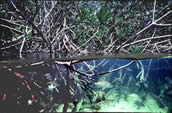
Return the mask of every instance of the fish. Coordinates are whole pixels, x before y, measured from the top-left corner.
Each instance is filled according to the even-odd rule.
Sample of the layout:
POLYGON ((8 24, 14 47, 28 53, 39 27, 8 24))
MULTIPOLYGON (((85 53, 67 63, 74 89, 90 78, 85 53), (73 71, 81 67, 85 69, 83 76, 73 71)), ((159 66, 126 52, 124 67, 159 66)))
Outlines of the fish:
POLYGON ((53 80, 53 77, 49 74, 51 73, 46 73, 45 76, 48 80, 53 80))
POLYGON ((102 88, 102 90, 109 88, 112 88, 113 86, 110 82, 103 80, 99 80, 99 81, 94 83, 95 86, 99 88, 102 88))
POLYGON ((61 86, 55 81, 50 81, 46 83, 48 86, 48 90, 53 91, 54 88, 57 92, 59 92, 57 88, 55 87, 61 86))
POLYGON ((56 81, 49 81, 45 84, 49 85, 60 86, 56 81))

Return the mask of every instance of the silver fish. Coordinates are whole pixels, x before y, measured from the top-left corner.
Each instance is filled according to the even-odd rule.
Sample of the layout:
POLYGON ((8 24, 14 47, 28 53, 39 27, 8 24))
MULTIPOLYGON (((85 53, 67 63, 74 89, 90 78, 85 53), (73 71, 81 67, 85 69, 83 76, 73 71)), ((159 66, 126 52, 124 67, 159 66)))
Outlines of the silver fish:
POLYGON ((56 89, 57 92, 59 92, 57 88, 55 87, 61 86, 55 81, 50 81, 46 83, 48 86, 48 90, 53 91, 53 89, 56 89))
POLYGON ((60 86, 56 81, 49 81, 45 84, 49 85, 60 86))
POLYGON ((99 80, 99 81, 94 83, 94 85, 98 88, 102 88, 102 90, 103 90, 107 88, 112 88, 113 86, 110 82, 103 80, 99 80))

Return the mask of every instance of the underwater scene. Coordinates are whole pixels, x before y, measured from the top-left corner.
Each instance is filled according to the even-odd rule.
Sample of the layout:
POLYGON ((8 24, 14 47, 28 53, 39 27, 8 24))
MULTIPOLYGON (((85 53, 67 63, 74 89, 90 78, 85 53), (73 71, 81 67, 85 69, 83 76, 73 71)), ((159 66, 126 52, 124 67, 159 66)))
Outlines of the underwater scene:
POLYGON ((20 112, 34 112, 36 111, 41 113, 56 112, 151 112, 172 113, 172 58, 156 58, 154 59, 143 59, 139 60, 127 59, 103 59, 83 60, 63 61, 59 61, 21 62, 1 62, 0 67, 0 73, 1 77, 0 82, 0 107, 1 113, 20 112))

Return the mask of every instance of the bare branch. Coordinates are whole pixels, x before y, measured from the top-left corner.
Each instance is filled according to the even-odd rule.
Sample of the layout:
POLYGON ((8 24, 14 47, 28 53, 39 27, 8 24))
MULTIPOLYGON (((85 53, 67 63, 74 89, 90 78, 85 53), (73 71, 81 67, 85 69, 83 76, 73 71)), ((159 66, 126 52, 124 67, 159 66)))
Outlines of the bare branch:
POLYGON ((171 37, 172 35, 165 35, 161 36, 151 37, 139 40, 132 42, 128 44, 125 44, 122 48, 132 45, 136 43, 137 43, 148 40, 157 39, 169 37, 171 37))

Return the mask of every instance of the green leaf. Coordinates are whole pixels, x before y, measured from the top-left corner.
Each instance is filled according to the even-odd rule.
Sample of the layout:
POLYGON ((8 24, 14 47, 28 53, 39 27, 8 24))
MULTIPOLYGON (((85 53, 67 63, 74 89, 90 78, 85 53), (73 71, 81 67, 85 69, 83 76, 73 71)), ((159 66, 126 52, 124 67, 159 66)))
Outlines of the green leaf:
POLYGON ((120 38, 124 37, 126 33, 125 34, 124 29, 116 29, 116 33, 120 38))
POLYGON ((121 23, 125 21, 123 18, 120 18, 119 23, 121 23))
POLYGON ((141 48, 137 46, 133 47, 131 47, 131 52, 134 53, 141 53, 143 49, 144 48, 141 48))
POLYGON ((28 34, 27 34, 26 38, 31 38, 32 36, 32 34, 30 33, 28 34))
POLYGON ((79 14, 80 20, 81 22, 85 22, 90 23, 90 21, 92 21, 94 17, 93 18, 94 14, 94 13, 89 10, 91 9, 82 9, 80 15, 79 14))
POLYGON ((116 34, 119 35, 120 34, 120 30, 118 29, 116 29, 116 34))
POLYGON ((104 8, 106 7, 102 6, 100 10, 96 15, 101 24, 104 23, 109 20, 112 19, 112 12, 104 8))

